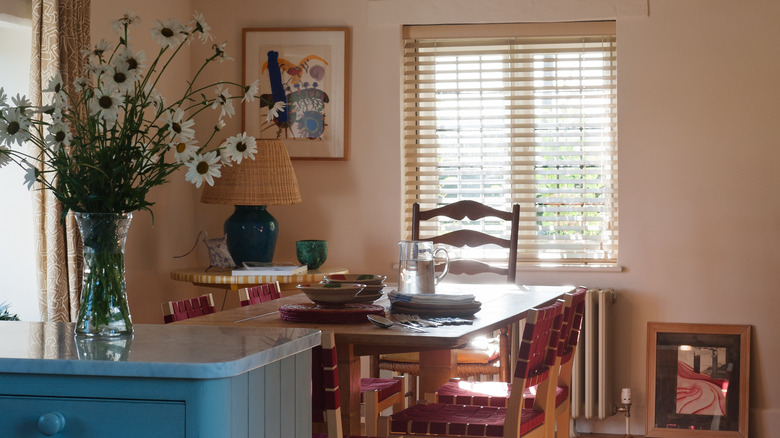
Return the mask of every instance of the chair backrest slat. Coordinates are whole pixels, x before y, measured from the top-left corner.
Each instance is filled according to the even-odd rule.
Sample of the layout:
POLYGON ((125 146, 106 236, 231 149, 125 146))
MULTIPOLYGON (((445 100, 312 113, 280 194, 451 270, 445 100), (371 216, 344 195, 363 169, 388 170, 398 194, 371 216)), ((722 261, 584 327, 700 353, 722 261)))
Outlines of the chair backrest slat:
POLYGON ((506 267, 495 267, 482 262, 470 260, 452 260, 450 264, 450 272, 454 274, 462 274, 471 275, 479 273, 490 272, 501 275, 506 275, 508 283, 514 283, 516 278, 516 270, 518 246, 519 220, 519 204, 514 204, 511 211, 504 211, 496 209, 481 203, 469 200, 463 200, 437 208, 421 211, 419 203, 414 202, 412 212, 412 240, 427 240, 439 244, 445 244, 461 248, 466 247, 477 247, 487 245, 496 245, 508 249, 509 253, 506 267), (510 222, 510 238, 503 238, 469 229, 459 229, 436 236, 421 238, 420 234, 421 222, 430 220, 437 217, 444 217, 455 220, 478 220, 493 217, 510 222))
POLYGON ((162 303, 162 310, 164 319, 164 323, 168 323, 185 320, 194 317, 213 313, 217 312, 216 311, 212 295, 211 293, 201 296, 182 300, 170 301, 162 303))
POLYGON ((279 298, 281 297, 281 295, 278 283, 265 283, 253 287, 245 288, 239 290, 239 301, 241 306, 245 306, 253 304, 257 304, 279 298))
POLYGON ((557 354, 562 360, 563 364, 572 358, 572 353, 577 343, 581 326, 584 309, 585 295, 588 289, 584 287, 578 287, 574 292, 565 294, 564 314, 563 323, 560 334, 557 354))
MULTIPOLYGON (((527 316, 517 360, 514 377, 523 381, 526 387, 530 387, 545 379, 554 361, 554 356, 557 350, 559 337, 563 316, 562 311, 563 303, 559 301, 554 304, 546 307, 531 310, 527 316)), ((521 392, 525 389, 519 388, 521 392)))

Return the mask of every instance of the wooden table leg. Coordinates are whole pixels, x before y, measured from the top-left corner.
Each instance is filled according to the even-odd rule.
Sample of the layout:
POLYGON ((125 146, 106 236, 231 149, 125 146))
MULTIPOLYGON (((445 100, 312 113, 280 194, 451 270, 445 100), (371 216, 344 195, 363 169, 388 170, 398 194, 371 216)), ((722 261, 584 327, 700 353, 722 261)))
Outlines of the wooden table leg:
POLYGON ((449 381, 449 379, 457 375, 457 362, 455 350, 432 350, 419 352, 420 358, 419 385, 419 397, 424 400, 427 394, 432 394, 440 386, 449 381))
POLYGON ((360 435, 360 427, 361 423, 360 410, 360 381, 361 377, 360 362, 360 357, 354 355, 354 348, 352 344, 343 345, 337 343, 337 356, 339 376, 339 386, 341 397, 341 410, 343 430, 344 436, 355 435, 360 435))

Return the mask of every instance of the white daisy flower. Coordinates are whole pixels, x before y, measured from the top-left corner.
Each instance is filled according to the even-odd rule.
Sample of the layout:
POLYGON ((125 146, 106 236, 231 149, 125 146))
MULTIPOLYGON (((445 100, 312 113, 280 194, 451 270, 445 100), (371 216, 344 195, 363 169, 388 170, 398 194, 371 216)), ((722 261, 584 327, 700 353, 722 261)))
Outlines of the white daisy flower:
POLYGON ((52 123, 59 123, 63 121, 63 114, 65 109, 69 109, 70 107, 68 104, 63 105, 55 105, 52 111, 48 113, 52 120, 52 123))
POLYGON ((185 163, 187 169, 185 179, 195 184, 196 188, 199 188, 204 180, 212 187, 214 183, 213 178, 217 178, 221 176, 219 158, 214 150, 203 154, 199 154, 190 161, 185 163))
POLYGON ((111 70, 112 70, 110 66, 103 64, 85 64, 85 70, 92 74, 95 78, 101 78, 108 75, 111 70))
POLYGON ((214 130, 217 131, 221 131, 226 125, 226 124, 222 119, 218 120, 218 121, 214 127, 214 130))
POLYGON ((18 94, 11 99, 14 106, 22 110, 25 114, 28 108, 32 107, 32 103, 28 100, 26 96, 18 94))
POLYGON ((8 108, 2 111, 2 117, 0 117, 0 142, 9 146, 12 146, 14 142, 20 145, 29 138, 29 134, 28 130, 30 126, 30 122, 28 118, 24 116, 21 112, 14 108, 8 108))
MULTIPOLYGON (((104 83, 108 88, 120 90, 121 95, 132 91, 134 87, 135 83, 125 63, 118 65, 108 71, 104 78, 104 83)), ((140 75, 138 75, 139 79, 140 75)))
POLYGON ((124 34, 125 27, 129 27, 131 25, 135 26, 141 21, 140 17, 136 13, 135 11, 130 11, 129 9, 125 9, 123 16, 116 20, 112 21, 112 27, 115 32, 120 35, 124 34))
POLYGON ((0 146, 0 168, 4 167, 6 165, 11 162, 12 162, 11 154, 11 150, 7 147, 3 146, 0 146))
POLYGON ((211 27, 206 23, 202 14, 195 11, 193 17, 191 24, 193 27, 193 32, 199 32, 198 38, 204 43, 214 39, 210 33, 211 27))
POLYGON ((224 152, 228 156, 234 161, 239 164, 241 163, 244 158, 254 160, 254 156, 257 152, 257 145, 254 137, 247 136, 245 132, 231 137, 226 140, 224 152))
POLYGON ((194 138, 195 132, 193 128, 195 122, 192 119, 184 120, 184 111, 179 108, 174 111, 167 111, 163 117, 163 122, 169 127, 168 136, 169 140, 183 140, 185 141, 194 138))
POLYGON ((92 50, 82 50, 82 56, 86 58, 88 62, 92 62, 103 58, 104 55, 112 51, 113 47, 112 44, 104 39, 101 39, 95 46, 92 50))
POLYGON ((125 46, 120 49, 112 60, 113 66, 121 66, 125 68, 129 76, 134 81, 139 81, 142 77, 142 72, 146 67, 145 62, 146 60, 145 55, 143 50, 136 53, 135 54, 131 48, 125 46))
POLYGON ((216 88, 215 92, 217 95, 212 105, 212 109, 221 108, 221 110, 219 118, 222 119, 226 114, 230 117, 232 117, 235 111, 232 103, 231 96, 230 92, 221 84, 216 88))
POLYGON ((214 59, 218 60, 221 63, 225 61, 233 61, 233 58, 226 55, 225 51, 226 41, 218 45, 213 43, 212 47, 215 52, 214 59))
POLYGON ((282 101, 278 101, 280 102, 274 102, 274 103, 269 109, 269 111, 267 117, 267 121, 269 122, 278 117, 279 113, 285 109, 287 104, 282 101))
POLYGON ((87 79, 82 77, 77 77, 73 82, 74 89, 78 92, 82 91, 88 87, 88 83, 87 79))
POLYGON ((123 106, 120 91, 116 89, 111 89, 107 91, 103 91, 102 89, 95 89, 95 96, 89 101, 90 113, 92 115, 99 115, 106 123, 108 128, 112 128, 116 122, 119 115, 120 107, 123 106))
POLYGON ((57 94, 64 93, 64 86, 61 74, 58 70, 55 75, 51 79, 48 84, 47 88, 43 89, 42 92, 49 92, 57 94))
POLYGON ((184 31, 185 33, 184 25, 176 19, 169 19, 163 22, 157 19, 151 31, 154 41, 164 48, 174 48, 181 44, 185 37, 184 31))
POLYGON ((225 167, 231 167, 233 166, 233 162, 231 159, 230 155, 223 149, 219 150, 216 151, 219 157, 221 165, 225 167))
POLYGON ((257 92, 258 94, 260 84, 258 79, 253 82, 247 87, 245 89, 244 97, 242 98, 242 102, 253 102, 256 97, 257 92))
POLYGON ((45 138, 46 145, 51 148, 51 151, 56 154, 62 146, 69 146, 73 138, 73 136, 67 124, 65 123, 54 123, 48 127, 48 133, 45 138))
POLYGON ((197 144, 197 140, 193 139, 186 140, 181 140, 170 144, 171 149, 173 149, 175 158, 177 162, 185 162, 189 161, 197 155, 198 149, 197 144))

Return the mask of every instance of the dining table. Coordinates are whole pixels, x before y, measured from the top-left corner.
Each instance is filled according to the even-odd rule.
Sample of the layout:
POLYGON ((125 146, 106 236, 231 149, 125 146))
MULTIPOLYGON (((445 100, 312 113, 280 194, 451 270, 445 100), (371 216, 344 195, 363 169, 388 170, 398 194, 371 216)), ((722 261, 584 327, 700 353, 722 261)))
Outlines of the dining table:
MULTIPOLYGON (((465 346, 473 339, 479 336, 486 336, 497 330, 522 320, 530 309, 550 304, 572 290, 572 286, 539 286, 531 285, 442 283, 437 286, 437 294, 454 295, 473 294, 476 300, 480 302, 479 310, 467 319, 471 323, 445 325, 424 328, 424 332, 413 331, 400 325, 384 329, 366 321, 343 323, 317 323, 282 320, 279 306, 311 303, 304 294, 291 295, 267 302, 234 308, 177 322, 183 325, 209 325, 251 327, 290 327, 315 329, 332 332, 335 336, 341 393, 342 421, 345 435, 360 435, 360 402, 361 356, 407 352, 420 352, 419 387, 420 394, 430 393, 456 375, 457 365, 454 350, 465 346)), ((386 315, 392 320, 398 320, 393 316, 391 303, 385 294, 373 304, 386 307, 386 315)))

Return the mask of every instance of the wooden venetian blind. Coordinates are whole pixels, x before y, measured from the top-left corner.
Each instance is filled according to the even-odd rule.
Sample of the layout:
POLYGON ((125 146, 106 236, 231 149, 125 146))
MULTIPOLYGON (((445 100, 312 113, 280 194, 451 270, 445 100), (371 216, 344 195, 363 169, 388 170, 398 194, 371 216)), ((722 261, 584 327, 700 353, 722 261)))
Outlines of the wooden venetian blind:
MULTIPOLYGON (((614 22, 508 25, 412 26, 404 27, 404 198, 406 234, 410 236, 412 203, 420 201, 422 211, 463 199, 470 199, 509 211, 513 202, 521 205, 519 261, 539 263, 616 263, 618 250, 616 44, 614 22)), ((445 222, 421 227, 422 238, 427 233, 439 233, 449 227, 445 222)), ((508 235, 508 230, 488 224, 476 225, 493 233, 508 235)), ((478 258, 491 259, 490 253, 477 254, 478 258)))

